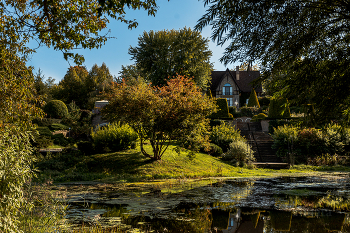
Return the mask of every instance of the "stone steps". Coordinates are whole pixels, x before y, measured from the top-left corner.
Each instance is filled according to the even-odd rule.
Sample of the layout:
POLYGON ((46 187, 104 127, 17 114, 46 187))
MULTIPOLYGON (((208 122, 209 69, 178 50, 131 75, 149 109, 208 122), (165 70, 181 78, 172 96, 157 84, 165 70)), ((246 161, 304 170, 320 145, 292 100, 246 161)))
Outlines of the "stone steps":
MULTIPOLYGON (((237 127, 240 131, 242 136, 244 136, 252 147, 253 152, 254 150, 254 155, 259 166, 263 166, 262 164, 270 163, 279 164, 282 162, 281 159, 276 156, 276 150, 272 149, 273 141, 272 137, 266 133, 261 131, 261 127, 260 123, 256 122, 237 122, 237 127)), ((283 167, 284 165, 280 165, 283 167)))

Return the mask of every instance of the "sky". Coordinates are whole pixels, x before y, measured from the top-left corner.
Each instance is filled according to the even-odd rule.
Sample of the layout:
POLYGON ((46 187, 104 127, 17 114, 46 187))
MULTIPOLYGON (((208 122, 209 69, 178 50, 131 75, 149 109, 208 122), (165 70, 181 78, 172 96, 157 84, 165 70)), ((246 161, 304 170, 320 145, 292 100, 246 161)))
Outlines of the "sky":
MULTIPOLYGON (((155 17, 149 16, 146 11, 142 10, 135 11, 131 10, 127 11, 126 19, 136 19, 138 23, 138 27, 132 30, 128 29, 126 24, 111 20, 107 31, 110 30, 109 36, 117 38, 115 39, 109 39, 102 48, 96 49, 75 50, 74 52, 84 55, 85 61, 84 65, 89 71, 94 64, 100 65, 104 62, 109 69, 111 74, 118 77, 122 66, 130 65, 134 63, 128 53, 129 46, 137 47, 138 38, 144 31, 148 32, 152 30, 156 31, 173 29, 177 30, 185 27, 193 29, 200 17, 204 14, 206 9, 202 0, 156 0, 159 7, 155 17)), ((56 51, 51 48, 41 47, 32 55, 30 61, 26 64, 34 67, 34 75, 40 68, 45 78, 52 77, 58 83, 62 79, 71 65, 75 65, 72 61, 68 62, 64 59, 61 51, 56 51)), ((226 68, 219 60, 224 51, 224 47, 218 46, 210 40, 209 47, 213 54, 210 61, 214 66, 214 70, 225 70, 226 68)), ((203 37, 210 39, 211 33, 211 28, 207 27, 201 32, 203 37)), ((231 64, 227 66, 230 69, 241 64, 231 64)), ((29 46, 36 46, 33 41, 29 46)))

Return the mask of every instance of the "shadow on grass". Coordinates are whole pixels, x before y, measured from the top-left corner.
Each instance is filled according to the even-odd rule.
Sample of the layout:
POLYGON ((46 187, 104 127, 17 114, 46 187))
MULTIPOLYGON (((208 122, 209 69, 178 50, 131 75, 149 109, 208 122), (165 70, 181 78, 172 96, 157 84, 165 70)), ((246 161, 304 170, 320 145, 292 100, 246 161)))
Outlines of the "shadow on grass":
POLYGON ((37 161, 34 165, 37 170, 39 171, 37 180, 42 182, 48 180, 52 180, 56 182, 75 181, 90 181, 105 178, 111 176, 124 176, 131 177, 140 175, 140 167, 147 164, 155 162, 144 156, 138 149, 132 149, 123 151, 91 155, 89 156, 85 155, 78 150, 70 149, 62 152, 62 153, 42 155, 38 154, 37 161))
POLYGON ((88 169, 92 172, 107 172, 111 174, 118 174, 123 173, 136 174, 139 172, 139 168, 144 165, 154 162, 136 150, 129 150, 125 151, 111 153, 101 154, 92 155, 87 163, 88 169))

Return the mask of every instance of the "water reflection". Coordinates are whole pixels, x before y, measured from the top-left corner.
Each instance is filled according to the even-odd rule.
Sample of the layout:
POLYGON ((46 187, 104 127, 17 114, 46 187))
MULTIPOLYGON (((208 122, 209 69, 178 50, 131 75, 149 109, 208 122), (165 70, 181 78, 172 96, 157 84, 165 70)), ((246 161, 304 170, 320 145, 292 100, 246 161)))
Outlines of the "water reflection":
POLYGON ((106 227, 122 226, 129 229, 136 228, 145 232, 214 232, 231 233, 300 232, 304 233, 343 232, 350 232, 349 207, 349 192, 347 192, 348 177, 339 178, 325 177, 305 177, 301 178, 283 178, 244 180, 231 180, 207 186, 184 191, 180 193, 165 193, 161 191, 146 193, 142 195, 116 195, 112 193, 96 195, 98 199, 86 201, 75 196, 69 203, 68 217, 72 223, 80 224, 86 222, 102 225, 106 227))

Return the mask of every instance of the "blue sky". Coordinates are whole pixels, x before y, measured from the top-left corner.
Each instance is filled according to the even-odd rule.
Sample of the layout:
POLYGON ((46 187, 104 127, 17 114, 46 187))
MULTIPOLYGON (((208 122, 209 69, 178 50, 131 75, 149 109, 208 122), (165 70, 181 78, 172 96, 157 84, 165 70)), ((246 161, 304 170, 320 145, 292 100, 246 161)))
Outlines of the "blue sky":
MULTIPOLYGON (((90 50, 75 50, 85 56, 85 65, 89 71, 94 64, 100 65, 104 62, 110 70, 111 74, 117 77, 122 65, 129 65, 134 63, 128 53, 129 46, 137 46, 138 37, 144 32, 152 30, 157 31, 166 29, 170 30, 173 29, 177 30, 185 27, 193 29, 197 21, 205 12, 204 4, 202 0, 169 0, 158 0, 159 9, 155 17, 147 15, 147 11, 127 11, 127 19, 136 19, 139 23, 137 28, 131 30, 127 28, 127 25, 113 20, 107 27, 111 30, 109 35, 117 38, 108 40, 102 48, 90 50)), ((57 84, 64 76, 70 66, 75 64, 71 62, 70 64, 63 58, 62 52, 53 50, 46 47, 40 47, 27 64, 35 67, 35 74, 40 67, 46 78, 50 77, 54 78, 57 84)), ((225 70, 226 68, 219 60, 224 51, 224 47, 218 46, 210 40, 209 47, 213 54, 211 58, 215 70, 225 70)), ((206 27, 202 33, 203 37, 209 38, 211 34, 211 27, 206 27)), ((227 68, 232 68, 240 64, 230 64, 227 68)))

